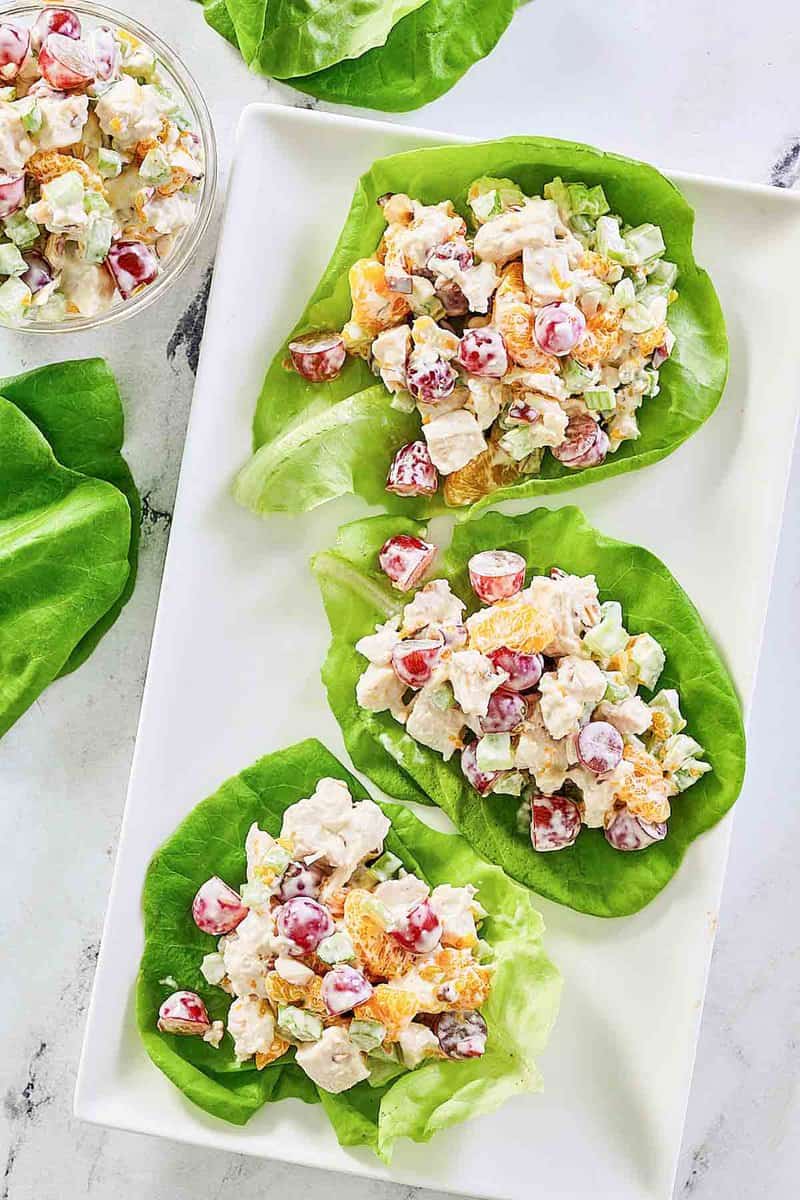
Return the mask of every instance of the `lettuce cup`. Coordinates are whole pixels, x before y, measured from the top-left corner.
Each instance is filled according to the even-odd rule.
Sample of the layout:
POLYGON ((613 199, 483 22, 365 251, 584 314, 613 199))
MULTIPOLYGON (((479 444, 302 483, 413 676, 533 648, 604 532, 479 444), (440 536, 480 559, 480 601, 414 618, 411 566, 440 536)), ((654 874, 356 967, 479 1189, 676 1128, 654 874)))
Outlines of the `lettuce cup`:
POLYGON ((152 860, 144 887, 145 947, 137 988, 137 1020, 149 1057, 193 1103, 215 1117, 241 1126, 267 1103, 290 1097, 323 1105, 341 1145, 366 1145, 387 1162, 397 1137, 427 1142, 440 1128, 494 1109, 517 1093, 542 1089, 535 1060, 546 1041, 558 1008, 561 979, 542 948, 543 923, 525 891, 479 857, 462 837, 433 831, 403 806, 377 803, 318 741, 309 740, 260 759, 196 807, 152 860))
POLYGON ((313 561, 334 638, 322 671, 328 698, 354 762, 377 785, 401 799, 440 805, 476 850, 537 893, 580 911, 606 917, 629 915, 646 906, 673 877, 689 844, 722 817, 738 797, 745 767, 745 744, 740 705, 728 672, 691 601, 662 562, 647 550, 608 538, 590 526, 578 508, 571 507, 508 517, 495 513, 456 527, 451 546, 440 561, 419 522, 379 516, 342 527, 336 545, 313 561))
POLYGON ((552 493, 643 467, 669 454, 701 426, 719 402, 727 374, 727 340, 716 292, 692 254, 693 211, 678 189, 650 166, 573 143, 521 136, 502 141, 415 150, 377 161, 360 180, 339 244, 306 309, 267 372, 254 417, 254 454, 234 481, 236 499, 256 512, 304 511, 349 492, 391 511, 419 517, 447 510, 474 512, 499 500, 552 493))

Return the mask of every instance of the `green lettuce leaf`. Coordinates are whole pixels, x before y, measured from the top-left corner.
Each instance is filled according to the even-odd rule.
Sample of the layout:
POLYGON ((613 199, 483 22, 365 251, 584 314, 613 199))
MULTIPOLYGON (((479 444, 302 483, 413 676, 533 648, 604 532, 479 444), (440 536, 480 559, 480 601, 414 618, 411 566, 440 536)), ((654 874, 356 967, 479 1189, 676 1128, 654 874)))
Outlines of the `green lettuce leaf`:
POLYGON ((626 627, 632 634, 649 631, 666 651, 666 666, 657 686, 678 689, 689 732, 705 747, 712 770, 687 792, 675 798, 666 839, 639 853, 621 853, 608 846, 601 830, 583 829, 574 846, 556 853, 536 854, 516 825, 517 798, 504 796, 479 797, 463 778, 457 756, 447 763, 435 752, 415 742, 389 714, 361 711, 355 700, 355 685, 367 662, 354 650, 354 642, 403 603, 377 568, 377 553, 384 540, 396 532, 420 533, 424 527, 411 520, 380 516, 345 525, 334 548, 317 556, 313 563, 334 637, 322 671, 329 701, 356 767, 397 798, 419 800, 421 792, 442 808, 479 853, 502 866, 509 875, 542 895, 580 911, 606 917, 629 915, 647 905, 676 873, 689 843, 723 817, 739 795, 745 767, 745 742, 740 706, 732 681, 694 605, 664 564, 646 549, 606 537, 590 526, 578 508, 567 507, 552 511, 540 509, 513 518, 495 513, 456 527, 451 546, 435 570, 474 609, 467 568, 469 557, 484 549, 505 548, 523 555, 532 574, 546 574, 552 566, 597 578, 601 599, 621 602, 626 627))
POLYGON ((305 76, 285 79, 292 86, 321 100, 393 112, 411 111, 431 102, 451 89, 473 65, 491 52, 509 25, 518 4, 515 0, 428 0, 423 6, 395 24, 384 44, 360 56, 305 76))
POLYGON ((101 638, 114 623, 133 592, 136 580, 140 537, 141 501, 133 477, 121 452, 124 438, 124 418, 121 400, 113 374, 103 359, 88 359, 53 364, 13 377, 0 380, 0 394, 19 408, 37 427, 49 443, 58 462, 69 469, 114 485, 125 496, 130 512, 130 533, 128 551, 129 571, 124 587, 114 602, 77 643, 59 674, 66 674, 80 666, 89 656, 101 638))
POLYGON ((0 737, 68 663, 72 654, 119 598, 129 575, 130 511, 125 497, 110 483, 67 469, 56 460, 51 446, 35 424, 10 400, 0 396, 0 651, 0 737))
POLYGON ((231 43, 238 51, 239 47, 235 26, 228 10, 226 0, 205 0, 204 7, 204 13, 205 19, 209 26, 231 43))
POLYGON ((216 939, 199 931, 191 918, 191 901, 199 886, 214 873, 236 887, 245 877, 244 839, 252 821, 277 836, 286 807, 312 793, 321 776, 345 779, 355 797, 367 796, 362 785, 318 741, 309 740, 263 758, 227 782, 193 810, 154 857, 148 870, 144 892, 145 947, 137 985, 137 1023, 149 1057, 195 1104, 216 1117, 242 1125, 267 1102, 290 1097, 322 1102, 342 1145, 367 1145, 388 1162, 397 1137, 426 1141, 439 1129, 495 1108, 512 1095, 542 1087, 535 1059, 544 1045, 557 1012, 561 979, 542 949, 543 923, 526 892, 496 868, 482 861, 462 838, 430 830, 406 808, 389 803, 382 806, 393 823, 385 846, 430 883, 474 884, 489 915, 481 933, 494 949, 497 968, 491 996, 483 1010, 490 1032, 485 1057, 467 1062, 430 1062, 377 1089, 365 1082, 338 1096, 318 1092, 293 1061, 279 1061, 258 1072, 252 1064, 236 1064, 228 1034, 217 1051, 200 1039, 161 1034, 156 1029, 157 1011, 173 985, 160 982, 168 977, 203 996, 212 1019, 224 1019, 231 999, 206 983, 199 969, 204 954, 215 949, 216 939))
POLYGON ((514 179, 527 194, 537 194, 553 176, 602 185, 612 208, 632 224, 650 221, 660 225, 667 246, 666 257, 679 265, 678 300, 670 307, 670 323, 677 337, 676 351, 660 371, 661 394, 645 402, 638 416, 642 433, 597 467, 572 472, 548 454, 540 477, 527 476, 480 499, 468 512, 473 514, 500 500, 559 492, 652 464, 672 452, 704 423, 719 402, 727 374, 727 338, 717 296, 707 274, 696 265, 692 253, 693 211, 678 189, 650 166, 574 143, 538 138, 514 137, 502 141, 416 150, 377 161, 359 181, 345 226, 326 271, 301 317, 268 369, 254 416, 254 455, 234 488, 238 500, 255 511, 302 511, 351 491, 392 511, 421 517, 445 510, 443 500, 397 498, 384 491, 386 475, 394 454, 406 436, 419 436, 419 416, 396 414, 382 384, 376 393, 374 378, 364 361, 350 358, 338 379, 328 384, 311 384, 284 366, 289 340, 312 329, 340 329, 350 316, 348 269, 357 259, 373 254, 385 227, 377 199, 385 193, 403 191, 429 204, 449 197, 466 217, 466 192, 471 180, 483 174, 514 179), (370 437, 364 419, 353 420, 354 409, 364 416, 379 409, 382 396, 385 411, 370 437))

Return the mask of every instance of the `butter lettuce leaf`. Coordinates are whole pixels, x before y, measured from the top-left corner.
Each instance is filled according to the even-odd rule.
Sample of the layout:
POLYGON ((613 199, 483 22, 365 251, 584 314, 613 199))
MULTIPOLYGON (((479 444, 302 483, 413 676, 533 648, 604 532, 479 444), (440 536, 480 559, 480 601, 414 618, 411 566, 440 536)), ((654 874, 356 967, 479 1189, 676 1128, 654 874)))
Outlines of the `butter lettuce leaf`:
POLYGON ((368 713, 355 703, 355 685, 367 662, 355 651, 354 642, 398 609, 400 600, 376 565, 378 549, 392 533, 421 533, 425 527, 409 519, 370 518, 344 526, 334 547, 316 557, 313 564, 334 636, 322 672, 330 703, 355 766, 379 786, 400 799, 419 800, 421 793, 447 813, 478 853, 499 864, 509 875, 541 895, 580 911, 606 917, 630 915, 647 905, 674 876, 691 841, 718 822, 734 803, 741 788, 745 765, 745 740, 740 705, 729 673, 692 602, 663 563, 646 549, 603 536, 575 506, 552 511, 543 509, 512 517, 494 513, 456 527, 451 546, 432 574, 449 580, 454 591, 474 610, 477 604, 469 586, 467 562, 478 551, 499 548, 515 551, 526 559, 530 574, 546 574, 554 565, 572 573, 596 575, 601 599, 620 601, 629 633, 650 632, 666 651, 666 665, 657 687, 678 689, 688 730, 704 747, 713 770, 684 794, 675 797, 666 839, 639 853, 613 851, 600 830, 583 829, 573 847, 554 853, 535 853, 516 823, 518 799, 508 796, 481 797, 464 781, 457 755, 447 764, 438 754, 414 741, 388 713, 368 713))
POLYGON ((264 757, 229 781, 193 809, 151 861, 144 888, 145 947, 136 988, 137 1023, 149 1057, 193 1103, 214 1116, 241 1126, 266 1103, 293 1096, 309 1102, 321 1101, 342 1145, 365 1145, 388 1162, 397 1137, 426 1141, 441 1128, 497 1107, 513 1094, 542 1088, 535 1060, 544 1045, 557 1012, 561 979, 542 948, 543 923, 524 890, 478 856, 461 836, 432 831, 407 809, 395 804, 381 805, 393 823, 385 846, 430 883, 474 884, 489 915, 481 934, 495 949, 496 974, 491 996, 483 1011, 490 1031, 486 1055, 481 1059, 464 1062, 430 1061, 377 1089, 365 1082, 336 1097, 318 1090, 289 1057, 257 1072, 252 1062, 237 1065, 227 1033, 217 1051, 200 1039, 159 1033, 156 1028, 158 1008, 172 988, 160 981, 168 977, 202 996, 212 1019, 225 1019, 231 998, 207 984, 199 970, 203 955, 214 950, 217 941, 194 926, 190 903, 199 886, 213 873, 236 886, 245 878, 244 840, 252 821, 277 836, 285 808, 313 792, 319 777, 330 776, 345 780, 356 798, 368 795, 361 784, 318 741, 310 740, 264 757))
POLYGON ((641 437, 626 443, 600 466, 572 472, 548 454, 540 476, 526 476, 477 500, 466 512, 472 515, 502 499, 531 497, 559 492, 650 465, 674 451, 706 421, 720 401, 727 373, 728 347, 721 309, 709 276, 695 263, 692 251, 693 211, 679 190, 651 166, 575 143, 530 137, 514 137, 499 141, 416 150, 378 160, 358 182, 350 211, 330 262, 303 313, 269 366, 256 407, 253 425, 254 457, 236 488, 237 498, 258 513, 279 509, 298 512, 351 491, 392 511, 419 517, 445 511, 442 498, 397 498, 384 491, 388 467, 405 437, 420 437, 417 413, 399 422, 385 388, 374 394, 375 379, 364 361, 350 358, 340 376, 331 383, 311 384, 285 366, 290 339, 312 330, 341 328, 350 317, 349 269, 357 259, 374 254, 385 226, 377 199, 388 192, 405 192, 429 204, 449 198, 466 218, 466 192, 472 180, 481 175, 511 178, 529 195, 541 194, 544 184, 556 176, 603 187, 611 208, 632 225, 653 221, 663 229, 667 259, 678 264, 678 298, 670 308, 670 323, 677 337, 675 352, 660 370, 661 394, 646 401, 639 413, 641 437), (365 423, 352 420, 346 401, 373 411, 382 395, 386 413, 365 441, 365 423), (295 480, 287 498, 286 482, 294 462, 295 480), (323 410, 328 434, 319 433, 323 410), (370 389, 368 401, 351 399, 370 389), (335 457, 336 471, 326 470, 327 461, 335 457), (278 460, 266 447, 279 446, 278 460), (288 447, 287 435, 301 450, 288 447), (404 437, 397 436, 398 425, 403 424, 404 437))

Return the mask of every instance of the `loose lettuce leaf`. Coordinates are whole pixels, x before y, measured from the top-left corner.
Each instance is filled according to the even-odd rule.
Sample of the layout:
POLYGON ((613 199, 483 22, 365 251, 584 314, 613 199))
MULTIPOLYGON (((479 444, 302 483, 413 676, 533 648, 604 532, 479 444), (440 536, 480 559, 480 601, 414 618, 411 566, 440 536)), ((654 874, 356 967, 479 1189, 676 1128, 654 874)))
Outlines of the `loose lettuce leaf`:
POLYGON ((206 22, 238 50, 239 46, 236 34, 236 29, 227 7, 226 0, 205 0, 204 7, 204 14, 206 22))
POLYGON ((148 870, 144 892, 145 947, 137 985, 137 1022, 150 1059, 195 1103, 213 1116, 242 1125, 266 1103, 292 1095, 307 1101, 321 1100, 342 1145, 368 1145, 387 1162, 398 1136, 426 1142, 437 1130, 494 1108, 518 1092, 541 1089, 541 1080, 535 1062, 556 1016, 561 979, 541 948, 543 924, 525 891, 476 855, 463 838, 430 830, 406 808, 389 803, 382 806, 393 823, 385 846, 430 883, 474 884, 489 915, 482 934, 495 949, 497 968, 490 1000, 483 1010, 491 1033, 485 1057, 469 1062, 431 1062, 378 1089, 366 1082, 338 1096, 318 1092, 293 1061, 278 1062, 258 1073, 252 1064, 237 1065, 227 1033, 217 1051, 199 1039, 160 1034, 156 1029, 158 1007, 173 987, 160 981, 169 976, 204 998, 212 1019, 224 1019, 231 1000, 219 989, 208 986, 199 970, 203 955, 215 949, 215 939, 198 931, 191 917, 191 901, 197 889, 213 873, 237 887, 245 876, 244 838, 253 821, 277 836, 286 807, 312 793, 321 776, 345 779, 355 797, 366 797, 365 789, 318 741, 309 740, 263 758, 227 782, 193 810, 154 857, 148 870))
MULTIPOLYGON (((527 497, 566 490, 654 463, 673 451, 705 422, 720 400, 727 372, 727 338, 717 296, 707 274, 696 265, 692 253, 693 211, 678 189, 649 165, 573 143, 540 138, 516 137, 501 141, 415 150, 377 161, 359 181, 350 211, 332 258, 304 313, 269 367, 256 408, 253 428, 255 453, 234 487, 237 500, 256 511, 303 511, 350 491, 393 511, 420 517, 444 510, 443 500, 396 498, 383 490, 388 467, 403 438, 394 435, 400 424, 383 387, 357 400, 351 399, 376 384, 364 361, 350 359, 337 381, 312 385, 284 367, 289 340, 312 329, 340 328, 351 316, 347 271, 356 259, 373 254, 385 227, 377 199, 386 192, 404 191, 428 204, 451 198, 465 218, 467 186, 479 175, 513 178, 527 195, 538 194, 553 176, 603 186, 611 207, 633 225, 650 221, 662 226, 668 259, 679 265, 679 299, 670 307, 670 323, 678 339, 673 356, 660 371, 661 392, 640 409, 641 436, 596 467, 572 472, 547 454, 541 477, 528 476, 479 500, 469 511, 474 513, 502 499, 527 497), (369 435, 362 421, 352 419, 354 405, 359 412, 374 411, 382 396, 387 415, 369 435)), ((402 424, 419 434, 419 418, 412 413, 402 424)))
POLYGON ((396 24, 383 45, 357 57, 304 77, 284 79, 292 86, 321 100, 393 112, 411 111, 426 105, 447 92, 473 65, 492 51, 510 23, 518 4, 515 0, 430 0, 396 24))
POLYGON ((120 491, 110 483, 61 466, 39 428, 14 403, 0 395, 0 643, 0 737, 68 664, 71 656, 120 597, 128 577, 131 524, 129 505, 120 491))
POLYGON ((583 829, 574 846, 556 853, 536 854, 516 824, 517 798, 500 796, 479 797, 464 781, 456 755, 450 763, 409 737, 389 713, 365 713, 355 702, 355 685, 367 662, 354 650, 354 642, 403 604, 377 568, 377 553, 384 540, 396 532, 419 533, 423 527, 414 521, 382 516, 345 525, 334 548, 317 556, 314 565, 334 637, 322 671, 329 700, 354 763, 378 785, 401 799, 419 799, 421 792, 441 806, 477 851, 539 894, 580 911, 607 917, 628 915, 646 906, 675 874, 690 843, 724 816, 739 794, 745 768, 745 741, 740 706, 731 679, 694 605, 664 564, 646 549, 606 537, 590 525, 577 507, 538 511, 511 518, 494 512, 455 529, 452 545, 435 569, 474 610, 467 568, 469 557, 484 549, 505 548, 524 556, 531 574, 544 574, 555 565, 572 573, 596 575, 601 599, 620 601, 629 633, 650 632, 666 651, 666 666, 657 686, 678 689, 688 732, 704 746, 713 771, 675 800, 666 839, 639 853, 620 853, 608 846, 600 830, 583 829))
POLYGON ((133 592, 136 580, 140 534, 141 503, 135 483, 121 451, 124 438, 124 418, 121 400, 113 374, 103 359, 89 359, 52 364, 17 376, 0 380, 0 394, 19 408, 37 427, 49 443, 59 464, 69 469, 114 485, 127 500, 130 513, 130 533, 128 550, 129 572, 123 589, 114 602, 77 643, 60 671, 62 675, 74 670, 86 660, 102 637, 114 623, 133 592))

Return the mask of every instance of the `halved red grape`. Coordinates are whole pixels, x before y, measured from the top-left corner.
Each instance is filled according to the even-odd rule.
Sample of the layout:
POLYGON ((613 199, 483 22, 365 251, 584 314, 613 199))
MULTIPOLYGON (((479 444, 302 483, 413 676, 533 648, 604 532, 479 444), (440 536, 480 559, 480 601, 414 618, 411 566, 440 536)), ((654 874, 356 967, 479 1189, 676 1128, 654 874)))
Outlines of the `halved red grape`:
POLYGON ((328 382, 338 377, 346 360, 346 351, 341 334, 334 332, 319 332, 306 335, 289 343, 289 351, 295 370, 309 382, 328 382))
POLYGON ((424 954, 433 951, 441 940, 442 932, 441 922, 429 900, 425 899, 412 907, 408 913, 397 920, 391 931, 392 936, 406 949, 415 954, 424 954))
POLYGON ((105 262, 123 299, 128 299, 140 288, 152 282, 158 276, 158 259, 150 248, 143 243, 134 241, 120 241, 112 244, 106 257, 105 262))
POLYGON ((576 413, 569 419, 562 443, 551 450, 554 457, 568 466, 572 466, 574 461, 581 459, 594 445, 597 440, 600 428, 597 422, 590 416, 584 413, 576 413))
POLYGON ((42 75, 50 86, 57 90, 69 91, 85 87, 95 78, 96 68, 93 56, 90 49, 83 41, 74 39, 61 33, 51 33, 46 37, 39 51, 39 67, 42 75))
POLYGON ((462 749, 461 756, 461 768, 465 777, 472 787, 481 795, 487 794, 492 786, 501 775, 500 770, 486 773, 480 771, 477 766, 477 742, 471 742, 462 749))
POLYGON ((314 865, 309 866, 301 862, 290 862, 286 868, 282 877, 277 895, 280 901, 284 903, 299 896, 309 896, 315 899, 318 894, 323 880, 323 873, 314 865))
POLYGON ((482 551, 471 557, 468 563, 470 582, 474 592, 485 603, 489 604, 514 596, 523 588, 526 566, 525 560, 517 553, 504 550, 482 551))
POLYGON ((537 312, 534 324, 534 332, 537 343, 544 352, 556 356, 566 356, 571 352, 584 336, 586 329, 586 320, 582 311, 574 304, 564 301, 548 304, 537 312))
POLYGON ((534 424, 542 420, 542 415, 538 410, 525 400, 517 399, 511 403, 506 412, 506 419, 513 423, 522 424, 534 424))
POLYGON ((466 330, 460 342, 456 360, 468 373, 478 376, 500 378, 507 373, 509 364, 505 342, 501 333, 497 330, 489 327, 466 330))
POLYGON ((442 243, 435 247, 428 256, 426 266, 429 272, 435 273, 436 269, 435 259, 455 260, 461 270, 466 270, 474 266, 474 255, 464 238, 458 238, 451 241, 442 243))
POLYGON ((509 678, 503 683, 504 688, 516 692, 526 692, 536 687, 540 681, 544 666, 544 661, 542 656, 538 654, 525 654, 502 647, 494 651, 490 652, 488 656, 496 667, 506 672, 509 678))
POLYGON ((450 396, 454 389, 457 376, 450 364, 440 357, 430 362, 409 363, 406 374, 407 389, 415 399, 428 404, 433 404, 450 396))
POLYGON ((0 22, 0 81, 7 83, 15 79, 28 53, 30 42, 30 35, 28 30, 9 22, 0 22))
POLYGON ((110 79, 116 74, 119 61, 119 50, 116 41, 110 28, 106 26, 100 26, 92 32, 92 48, 96 70, 96 77, 104 82, 110 79))
POLYGON ((29 252, 22 255, 28 265, 27 270, 19 277, 34 295, 53 281, 53 276, 50 266, 44 257, 36 252, 29 252))
POLYGON ((424 441, 416 441, 405 445, 399 449, 393 460, 387 477, 386 490, 400 496, 430 496, 437 492, 439 480, 438 473, 430 457, 427 445, 424 441))
POLYGON ((25 174, 10 174, 0 173, 0 219, 5 219, 14 213, 23 205, 25 198, 25 174))
POLYGON ((596 438, 593 444, 580 456, 564 464, 570 469, 582 469, 598 465, 605 460, 610 445, 608 436, 605 431, 598 425, 596 438))
POLYGON ((37 17, 31 29, 31 44, 33 49, 38 51, 45 39, 52 33, 57 33, 69 38, 76 40, 80 39, 82 30, 80 20, 77 14, 70 9, 51 7, 47 6, 37 17))
POLYGON ((477 1011, 442 1012, 436 1017, 433 1027, 442 1050, 449 1058, 461 1060, 482 1056, 485 1051, 488 1032, 485 1020, 477 1011))
POLYGON ((183 1035, 202 1035, 212 1027, 205 1004, 198 994, 188 991, 175 991, 160 1005, 157 1026, 161 1032, 183 1035))
POLYGON ((535 795, 532 802, 531 838, 534 849, 540 852, 554 851, 571 846, 576 840, 581 828, 580 810, 575 802, 566 797, 558 795, 549 796, 535 795))
POLYGON ((613 848, 625 852, 642 850, 666 837, 667 829, 666 823, 650 823, 630 813, 626 807, 618 811, 611 822, 605 830, 605 838, 613 848))
POLYGON ((515 691, 501 686, 490 696, 486 716, 481 719, 481 726, 484 733, 491 733, 510 732, 518 728, 527 717, 527 703, 522 695, 515 691))
POLYGON ((618 730, 607 721, 589 721, 580 731, 576 740, 576 749, 581 763, 596 774, 603 774, 613 770, 621 762, 623 751, 623 739, 618 730))
POLYGON ((374 990, 360 970, 341 963, 325 974, 322 981, 322 998, 330 1015, 340 1015, 367 1001, 374 990))
POLYGON ((334 923, 327 909, 315 900, 305 896, 298 896, 289 900, 278 909, 277 924, 278 932, 295 945, 300 953, 310 953, 314 951, 321 940, 331 934, 334 929, 334 923))
POLYGON ((242 902, 240 895, 217 876, 213 876, 204 883, 195 895, 192 905, 192 915, 195 923, 201 931, 215 935, 220 935, 228 933, 235 929, 247 915, 249 910, 242 902))
POLYGON ((442 304, 448 317, 463 316, 469 312, 469 303, 461 288, 454 280, 443 280, 436 288, 436 295, 442 304))
POLYGON ((436 546, 412 535, 400 534, 387 539, 379 553, 379 564, 382 570, 399 590, 406 591, 414 587, 424 575, 432 563, 437 553, 436 546))
POLYGON ((410 687, 419 688, 429 681, 441 655, 443 644, 442 640, 411 638, 397 643, 392 652, 392 666, 399 679, 410 687))

